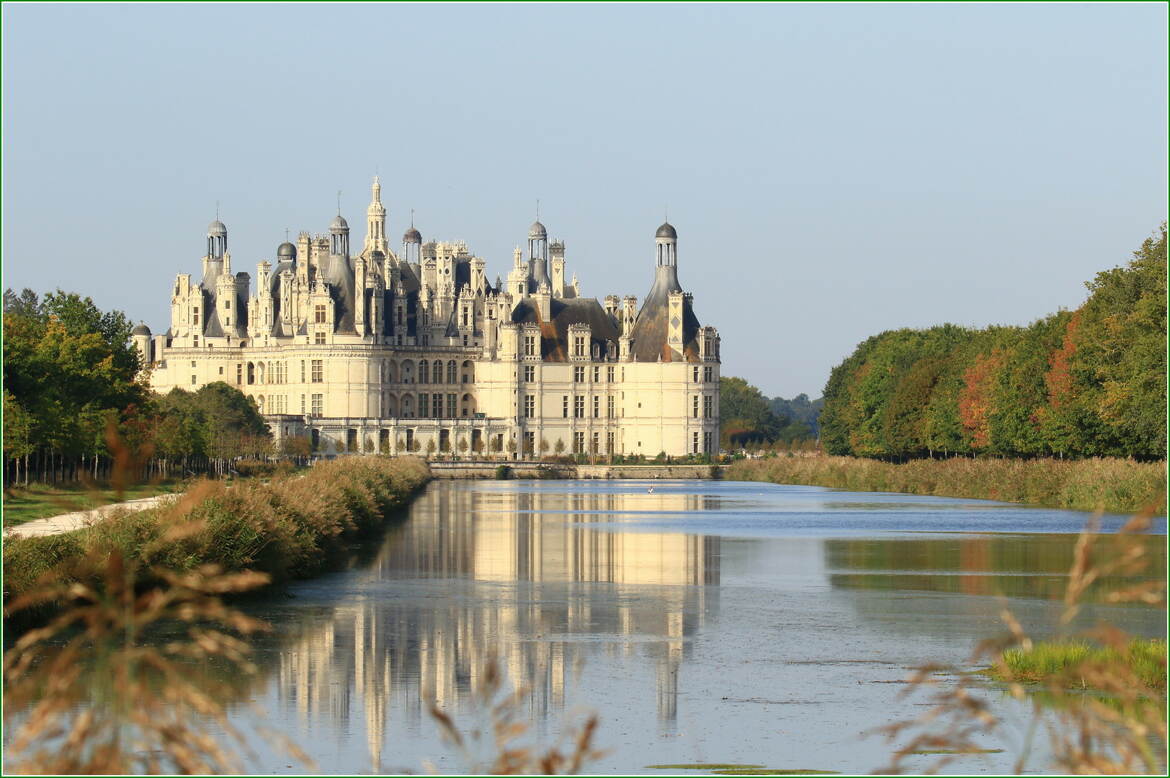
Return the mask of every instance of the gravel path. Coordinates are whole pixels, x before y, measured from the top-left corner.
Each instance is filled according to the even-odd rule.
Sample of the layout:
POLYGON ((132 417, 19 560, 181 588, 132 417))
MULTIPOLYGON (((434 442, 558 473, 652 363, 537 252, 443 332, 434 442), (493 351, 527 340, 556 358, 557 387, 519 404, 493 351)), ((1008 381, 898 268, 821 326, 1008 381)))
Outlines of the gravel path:
POLYGON ((162 494, 103 506, 90 510, 73 512, 26 522, 6 528, 4 533, 6 537, 36 537, 53 535, 73 531, 87 527, 99 521, 112 512, 119 509, 138 511, 153 507, 165 500, 177 498, 176 494, 162 494))

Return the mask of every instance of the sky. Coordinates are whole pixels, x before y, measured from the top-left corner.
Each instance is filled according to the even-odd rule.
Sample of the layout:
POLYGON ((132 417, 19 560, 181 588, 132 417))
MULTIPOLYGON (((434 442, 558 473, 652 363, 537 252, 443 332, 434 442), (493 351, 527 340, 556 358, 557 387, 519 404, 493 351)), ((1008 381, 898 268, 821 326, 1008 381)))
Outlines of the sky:
POLYGON ((162 333, 169 324, 170 287, 177 273, 197 274, 217 201, 237 271, 272 258, 286 231, 325 232, 340 202, 360 247, 372 176, 380 174, 392 246, 414 217, 425 240, 463 240, 502 277, 536 214, 565 245, 568 264, 587 296, 647 294, 653 278, 654 233, 666 213, 679 232, 679 276, 701 322, 721 332, 723 374, 743 376, 769 396, 820 395, 830 372, 864 339, 888 328, 1025 323, 1085 300, 1085 280, 1120 263, 1167 217, 1167 6, 1151 4, 643 5, 31 5, 3 4, 2 193, 4 287, 77 291, 162 333))

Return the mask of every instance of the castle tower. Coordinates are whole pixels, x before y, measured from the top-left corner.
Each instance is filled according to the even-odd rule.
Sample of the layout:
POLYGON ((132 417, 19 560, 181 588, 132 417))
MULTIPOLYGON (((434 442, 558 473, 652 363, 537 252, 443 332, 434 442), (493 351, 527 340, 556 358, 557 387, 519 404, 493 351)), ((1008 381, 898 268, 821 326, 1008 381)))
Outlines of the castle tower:
POLYGON ((665 222, 657 229, 656 236, 657 266, 677 267, 677 232, 669 222, 665 222))
POLYGON ((140 322, 131 332, 132 340, 140 359, 141 369, 144 371, 149 370, 152 363, 152 352, 151 333, 149 329, 145 324, 140 322))
POLYGON ((227 251, 227 232, 226 227, 218 218, 210 224, 208 230, 208 245, 207 256, 211 259, 221 259, 227 251))
POLYGON ((539 220, 531 225, 528 236, 529 260, 529 275, 531 292, 541 288, 541 284, 547 284, 551 290, 552 285, 548 275, 548 238, 546 228, 539 220))
POLYGON ((411 264, 417 265, 421 260, 421 254, 422 238, 421 234, 415 227, 413 221, 413 210, 412 212, 411 227, 403 234, 403 260, 411 264))
POLYGON ((350 230, 346 221, 339 212, 330 225, 330 255, 348 257, 349 255, 349 236, 350 230))
POLYGON ((367 211, 367 231, 363 251, 367 254, 373 251, 379 251, 384 254, 388 253, 388 246, 385 234, 386 218, 386 210, 381 203, 381 187, 379 177, 375 175, 372 186, 372 199, 367 211))

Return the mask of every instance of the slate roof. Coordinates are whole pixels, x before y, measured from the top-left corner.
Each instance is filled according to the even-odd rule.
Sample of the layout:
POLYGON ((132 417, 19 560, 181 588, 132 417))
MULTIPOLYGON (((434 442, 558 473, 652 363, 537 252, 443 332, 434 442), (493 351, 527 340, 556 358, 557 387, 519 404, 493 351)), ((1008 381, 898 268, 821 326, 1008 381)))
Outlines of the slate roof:
MULTIPOLYGON (((677 361, 667 343, 669 303, 669 293, 682 290, 677 278, 677 269, 672 266, 658 266, 655 281, 639 312, 631 334, 633 360, 650 362, 661 361, 666 362, 677 361)), ((689 302, 684 297, 683 314, 683 342, 682 361, 697 361, 699 357, 697 335, 700 325, 689 302)))
POLYGON ((568 337, 568 327, 572 324, 588 324, 591 329, 591 346, 597 344, 601 346, 603 355, 608 340, 617 343, 619 336, 617 325, 595 298, 551 299, 550 304, 551 321, 541 321, 536 303, 526 297, 518 303, 512 314, 512 322, 519 324, 539 324, 541 331, 541 355, 544 360, 558 362, 568 361, 569 350, 568 337))

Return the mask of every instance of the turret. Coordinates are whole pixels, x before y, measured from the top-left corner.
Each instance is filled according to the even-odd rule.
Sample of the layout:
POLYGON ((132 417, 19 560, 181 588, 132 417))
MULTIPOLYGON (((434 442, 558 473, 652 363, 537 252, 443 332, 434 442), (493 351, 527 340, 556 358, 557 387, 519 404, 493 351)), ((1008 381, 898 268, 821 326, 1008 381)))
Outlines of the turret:
POLYGON ((375 176, 373 180, 371 202, 367 210, 367 231, 364 244, 363 253, 367 254, 374 251, 379 251, 383 254, 388 253, 388 246, 385 234, 386 210, 381 203, 381 187, 379 177, 375 176))
POLYGON ((132 329, 131 335, 135 348, 138 353, 142 370, 149 370, 153 360, 152 350, 151 333, 149 329, 145 324, 141 323, 132 329))

